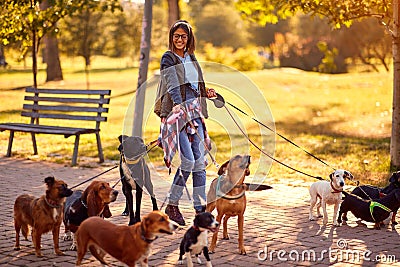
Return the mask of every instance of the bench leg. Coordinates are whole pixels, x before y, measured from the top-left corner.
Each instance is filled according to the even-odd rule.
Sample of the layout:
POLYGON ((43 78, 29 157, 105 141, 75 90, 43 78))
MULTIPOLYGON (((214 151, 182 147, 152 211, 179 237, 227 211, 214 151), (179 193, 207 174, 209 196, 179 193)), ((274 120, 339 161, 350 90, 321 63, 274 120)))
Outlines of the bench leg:
POLYGON ((34 155, 37 155, 38 153, 36 140, 35 135, 35 133, 31 133, 32 141, 33 145, 34 155))
POLYGON ((98 150, 99 159, 100 161, 98 162, 103 163, 104 161, 104 157, 101 143, 100 134, 98 133, 96 133, 97 144, 98 150))
POLYGON ((79 141, 80 135, 76 135, 74 148, 73 152, 72 161, 72 166, 75 166, 77 163, 77 157, 78 153, 79 141))
POLYGON ((9 157, 11 157, 12 150, 12 146, 14 135, 14 131, 10 131, 10 133, 8 147, 6 156, 9 157))

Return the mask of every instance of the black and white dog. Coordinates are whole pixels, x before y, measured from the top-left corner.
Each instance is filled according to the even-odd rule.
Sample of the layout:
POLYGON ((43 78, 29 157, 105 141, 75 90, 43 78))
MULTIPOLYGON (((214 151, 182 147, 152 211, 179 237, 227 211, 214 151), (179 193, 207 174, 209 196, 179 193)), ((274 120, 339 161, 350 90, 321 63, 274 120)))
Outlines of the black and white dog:
MULTIPOLYGON (((386 187, 382 188, 376 187, 374 186, 364 185, 356 187, 351 193, 351 194, 356 195, 366 200, 370 200, 370 199, 374 200, 379 199, 389 194, 396 189, 400 188, 400 171, 396 172, 394 172, 389 179, 389 183, 386 187)), ((397 223, 395 219, 397 213, 397 209, 393 211, 391 221, 392 221, 392 225, 397 225, 397 223)))
POLYGON ((203 252, 207 262, 206 265, 208 267, 212 267, 209 255, 208 248, 208 239, 207 235, 209 230, 212 232, 217 232, 219 224, 215 219, 213 215, 209 212, 203 212, 196 215, 194 221, 193 226, 190 227, 185 234, 180 244, 180 249, 179 264, 184 264, 182 259, 184 254, 186 255, 187 265, 189 267, 193 267, 191 256, 193 253, 196 257, 198 263, 201 264, 201 261, 198 256, 203 252))
POLYGON ((120 142, 118 149, 120 152, 120 163, 119 168, 122 185, 122 190, 126 199, 125 211, 121 215, 130 216, 129 225, 133 225, 137 222, 141 221, 140 213, 143 190, 143 185, 151 197, 153 210, 158 210, 157 202, 154 194, 152 181, 151 180, 150 171, 145 161, 144 157, 147 151, 147 147, 143 142, 142 138, 134 136, 120 135, 118 138, 120 142), (133 197, 132 190, 136 190, 136 215, 133 209, 133 197))

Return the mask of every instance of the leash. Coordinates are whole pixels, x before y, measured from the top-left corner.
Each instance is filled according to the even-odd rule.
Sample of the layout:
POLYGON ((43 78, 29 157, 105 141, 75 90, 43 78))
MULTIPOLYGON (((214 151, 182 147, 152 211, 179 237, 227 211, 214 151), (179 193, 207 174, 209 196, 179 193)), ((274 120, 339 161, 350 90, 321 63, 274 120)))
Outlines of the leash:
MULTIPOLYGON (((74 187, 70 187, 70 189, 74 189, 75 188, 92 180, 112 170, 118 167, 120 165, 116 165, 107 170, 102 172, 102 173, 96 175, 78 184, 73 186, 74 187)), ((113 185, 116 186, 116 185, 117 184, 113 185)))
POLYGON ((245 138, 258 150, 263 154, 270 158, 272 160, 294 171, 313 178, 320 180, 324 180, 323 178, 319 176, 315 176, 304 172, 294 168, 276 159, 272 156, 267 153, 254 143, 248 136, 240 126, 227 107, 224 104, 224 107, 227 112, 238 128, 242 133, 245 138))
POLYGON ((229 102, 225 102, 224 98, 219 94, 217 92, 217 98, 210 99, 214 104, 217 108, 226 107, 225 103, 226 103, 241 113, 250 118, 257 123, 262 126, 266 128, 283 139, 304 152, 308 155, 312 157, 325 165, 333 169, 333 171, 337 169, 333 167, 321 159, 309 152, 305 149, 301 147, 275 130, 256 119, 256 118, 252 117, 244 111, 229 102))

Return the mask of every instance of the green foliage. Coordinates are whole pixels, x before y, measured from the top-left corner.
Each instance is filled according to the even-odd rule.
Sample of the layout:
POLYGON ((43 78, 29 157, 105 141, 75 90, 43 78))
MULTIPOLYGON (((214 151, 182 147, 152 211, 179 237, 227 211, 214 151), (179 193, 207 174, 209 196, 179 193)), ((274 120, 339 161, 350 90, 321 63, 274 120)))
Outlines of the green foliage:
POLYGON ((322 58, 321 63, 318 67, 318 71, 322 73, 333 73, 336 71, 337 67, 335 63, 335 58, 338 54, 338 49, 334 48, 330 50, 327 43, 320 41, 322 42, 318 42, 317 46, 320 51, 324 54, 324 58, 322 58))
POLYGON ((236 3, 236 7, 242 12, 242 16, 250 20, 255 21, 263 25, 267 23, 275 23, 278 18, 286 18, 293 15, 299 11, 309 14, 327 18, 331 24, 337 28, 339 28, 343 25, 350 26, 353 21, 364 17, 379 17, 383 20, 390 22, 392 17, 391 6, 391 2, 384 0, 376 0, 344 1, 318 0, 289 0, 285 1, 275 0, 238 0, 236 3))
POLYGON ((196 36, 198 41, 211 43, 216 46, 232 46, 234 49, 248 45, 248 36, 247 27, 236 10, 233 5, 228 5, 221 2, 215 2, 204 7, 202 11, 196 19, 196 36))
POLYGON ((204 46, 202 53, 203 53, 204 60, 218 63, 226 65, 231 66, 241 71, 259 70, 263 68, 263 59, 260 55, 259 57, 257 48, 253 46, 249 46, 245 48, 240 48, 234 51, 232 47, 216 47, 209 43, 204 46))

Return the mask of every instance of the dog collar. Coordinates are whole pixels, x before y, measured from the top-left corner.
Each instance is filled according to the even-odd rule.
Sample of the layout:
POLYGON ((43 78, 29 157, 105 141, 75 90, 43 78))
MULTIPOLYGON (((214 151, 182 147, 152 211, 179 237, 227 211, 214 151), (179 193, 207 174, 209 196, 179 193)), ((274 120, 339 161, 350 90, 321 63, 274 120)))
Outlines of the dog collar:
POLYGON ((57 203, 57 202, 50 199, 47 199, 47 197, 45 197, 45 201, 47 204, 48 205, 53 208, 59 208, 62 206, 57 203))
POLYGON ((392 212, 390 211, 392 210, 382 204, 378 202, 372 201, 370 203, 370 213, 372 218, 376 223, 376 221, 373 215, 373 211, 375 207, 379 207, 388 212, 392 212))
MULTIPOLYGON (((217 182, 216 191, 216 196, 220 198, 223 198, 229 200, 235 200, 240 198, 244 196, 246 190, 244 189, 240 194, 233 196, 228 196, 228 195, 221 192, 220 187, 220 183, 222 179, 223 175, 220 175, 218 178, 217 182)), ((242 185, 235 185, 234 188, 240 188, 240 187, 244 188, 244 186, 242 185)))
POLYGON ((141 224, 141 239, 145 241, 146 243, 150 244, 159 237, 156 236, 154 239, 150 239, 145 236, 145 232, 143 226, 143 224, 141 224))
POLYGON ((330 183, 331 187, 333 190, 332 194, 333 193, 340 193, 344 190, 339 190, 334 187, 332 181, 330 183))
POLYGON ((123 155, 122 154, 123 160, 126 164, 128 164, 133 165, 138 163, 140 161, 141 157, 140 155, 135 159, 129 159, 125 157, 127 156, 123 155))

